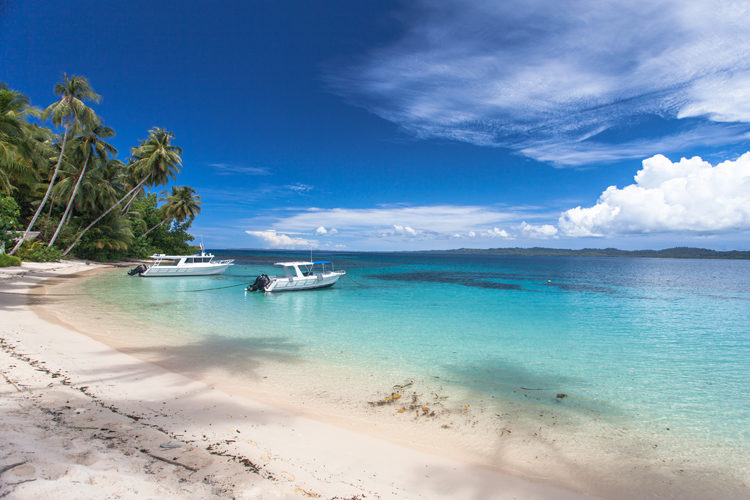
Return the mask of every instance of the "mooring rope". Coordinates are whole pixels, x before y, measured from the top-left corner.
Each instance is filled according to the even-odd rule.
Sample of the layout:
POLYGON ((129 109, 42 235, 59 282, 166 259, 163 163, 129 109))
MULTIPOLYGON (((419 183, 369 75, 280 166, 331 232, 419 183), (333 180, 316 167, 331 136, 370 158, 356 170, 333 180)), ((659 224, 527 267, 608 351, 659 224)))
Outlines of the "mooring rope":
POLYGON ((367 288, 369 286, 360 283, 353 279, 349 274, 345 274, 344 276, 353 282, 357 285, 361 287, 367 288))
POLYGON ((215 290, 224 289, 239 286, 248 286, 244 283, 239 283, 241 284, 225 285, 227 286, 218 287, 206 288, 190 290, 179 290, 177 291, 187 293, 192 292, 197 292, 215 290))

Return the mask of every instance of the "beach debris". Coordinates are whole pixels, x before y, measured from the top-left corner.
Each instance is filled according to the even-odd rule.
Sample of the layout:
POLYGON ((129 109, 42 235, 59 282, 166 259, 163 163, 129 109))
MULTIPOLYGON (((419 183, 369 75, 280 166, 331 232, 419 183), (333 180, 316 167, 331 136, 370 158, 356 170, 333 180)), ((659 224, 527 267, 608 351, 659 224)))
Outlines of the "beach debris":
POLYGON ((398 413, 402 413, 405 411, 403 410, 405 409, 401 408, 397 410, 398 413))
POLYGON ((18 392, 22 392, 22 389, 14 382, 4 373, 0 372, 8 383, 10 383, 18 392))
POLYGON ((19 462, 4 466, 0 468, 0 474, 2 474, 14 468, 27 463, 27 461, 21 461, 23 462, 19 462))
POLYGON ((146 449, 140 449, 141 452, 157 460, 159 460, 169 464, 177 466, 182 467, 193 472, 197 472, 198 469, 179 462, 175 460, 171 460, 151 453, 146 449))
POLYGON ((394 393, 404 392, 403 391, 404 389, 409 387, 413 385, 413 380, 409 380, 409 381, 403 384, 398 384, 394 385, 392 389, 394 393))
POLYGON ((471 406, 467 404, 465 406, 464 404, 464 409, 467 409, 471 406))
POLYGON ((295 489, 295 493, 300 494, 303 496, 310 498, 319 498, 321 495, 310 490, 306 490, 296 485, 295 489))
POLYGON ((176 443, 162 443, 160 446, 161 448, 170 449, 180 448, 181 446, 180 444, 176 443))

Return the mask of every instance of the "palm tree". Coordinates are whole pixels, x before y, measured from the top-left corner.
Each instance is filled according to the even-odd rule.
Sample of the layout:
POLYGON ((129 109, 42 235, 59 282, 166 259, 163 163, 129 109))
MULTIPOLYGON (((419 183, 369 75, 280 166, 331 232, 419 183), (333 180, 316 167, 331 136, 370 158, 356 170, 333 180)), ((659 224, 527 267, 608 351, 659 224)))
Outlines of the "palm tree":
POLYGON ((101 139, 115 136, 114 130, 98 123, 95 127, 86 129, 83 135, 77 139, 77 145, 83 152, 85 159, 81 170, 65 211, 55 232, 48 245, 49 248, 54 244, 60 231, 67 219, 91 158, 93 156, 101 162, 106 163, 108 155, 117 153, 117 149, 101 139))
POLYGON ((151 186, 166 184, 170 178, 174 179, 181 163, 182 148, 171 145, 171 139, 175 138, 172 133, 162 128, 155 127, 149 131, 149 138, 131 150, 132 164, 132 175, 136 178, 142 178, 133 190, 132 195, 122 212, 128 211, 129 207, 145 185, 148 179, 151 186))
POLYGON ((63 256, 67 255, 78 242, 83 235, 109 213, 126 199, 130 197, 144 186, 150 186, 163 185, 175 178, 180 169, 182 162, 181 157, 182 149, 171 144, 174 134, 162 128, 155 127, 149 131, 149 137, 138 146, 131 150, 131 155, 134 160, 129 166, 142 178, 139 182, 113 205, 79 233, 71 245, 63 252, 63 256))
POLYGON ((17 242, 10 254, 14 254, 26 238, 33 227, 47 200, 54 185, 65 152, 65 148, 69 133, 73 125, 80 123, 91 127, 97 120, 93 110, 84 104, 84 101, 99 102, 100 96, 94 92, 88 82, 84 77, 75 76, 69 77, 65 73, 63 82, 57 84, 54 89, 56 95, 60 96, 60 100, 50 105, 43 113, 43 117, 51 119, 54 125, 65 127, 59 157, 46 192, 35 213, 21 238, 17 242))
POLYGON ((15 189, 11 180, 14 177, 32 178, 34 173, 33 168, 34 159, 38 161, 38 157, 32 158, 39 151, 34 146, 35 141, 31 126, 24 118, 35 115, 39 112, 30 106, 29 99, 24 95, 9 89, 6 85, 0 82, 0 191, 10 194, 15 189))
POLYGON ((162 192, 162 201, 166 201, 166 204, 161 208, 166 217, 161 221, 146 231, 142 236, 144 237, 152 231, 166 222, 173 219, 179 222, 184 222, 188 217, 192 219, 199 214, 201 205, 200 196, 196 195, 193 188, 186 186, 173 186, 171 195, 167 197, 167 191, 162 192))
POLYGON ((90 214, 99 213, 103 211, 114 203, 123 191, 122 182, 122 173, 125 168, 125 164, 119 160, 113 158, 108 160, 105 164, 100 165, 88 175, 86 177, 81 187, 82 195, 77 198, 76 209, 85 211, 90 214))

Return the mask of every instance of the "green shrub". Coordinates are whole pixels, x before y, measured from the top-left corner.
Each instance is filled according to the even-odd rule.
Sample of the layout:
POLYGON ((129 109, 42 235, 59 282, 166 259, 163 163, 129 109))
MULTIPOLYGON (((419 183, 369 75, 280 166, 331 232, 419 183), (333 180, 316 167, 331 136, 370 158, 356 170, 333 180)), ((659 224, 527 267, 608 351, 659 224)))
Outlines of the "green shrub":
POLYGON ((41 262, 46 262, 59 261, 61 257, 61 251, 54 247, 47 248, 46 242, 38 241, 34 241, 32 242, 24 242, 17 252, 17 256, 21 258, 22 261, 41 262))
POLYGON ((19 257, 13 256, 3 253, 0 256, 0 267, 21 266, 21 260, 19 257))
POLYGON ((20 211, 19 207, 14 198, 8 196, 0 195, 0 246, 9 250, 13 245, 17 235, 16 232, 20 211))

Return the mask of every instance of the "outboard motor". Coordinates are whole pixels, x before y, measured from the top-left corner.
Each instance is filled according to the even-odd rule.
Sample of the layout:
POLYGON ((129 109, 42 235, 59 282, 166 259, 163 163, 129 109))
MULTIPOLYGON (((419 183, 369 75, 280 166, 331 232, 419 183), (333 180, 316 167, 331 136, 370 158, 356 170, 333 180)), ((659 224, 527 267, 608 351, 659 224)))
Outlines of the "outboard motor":
POLYGON ((140 264, 134 268, 129 271, 128 274, 129 276, 133 276, 137 274, 140 275, 147 270, 147 268, 144 264, 140 264))
POLYGON ((260 290, 264 292, 266 288, 270 283, 271 281, 267 274, 260 274, 256 279, 254 283, 246 288, 246 290, 252 292, 260 290))

